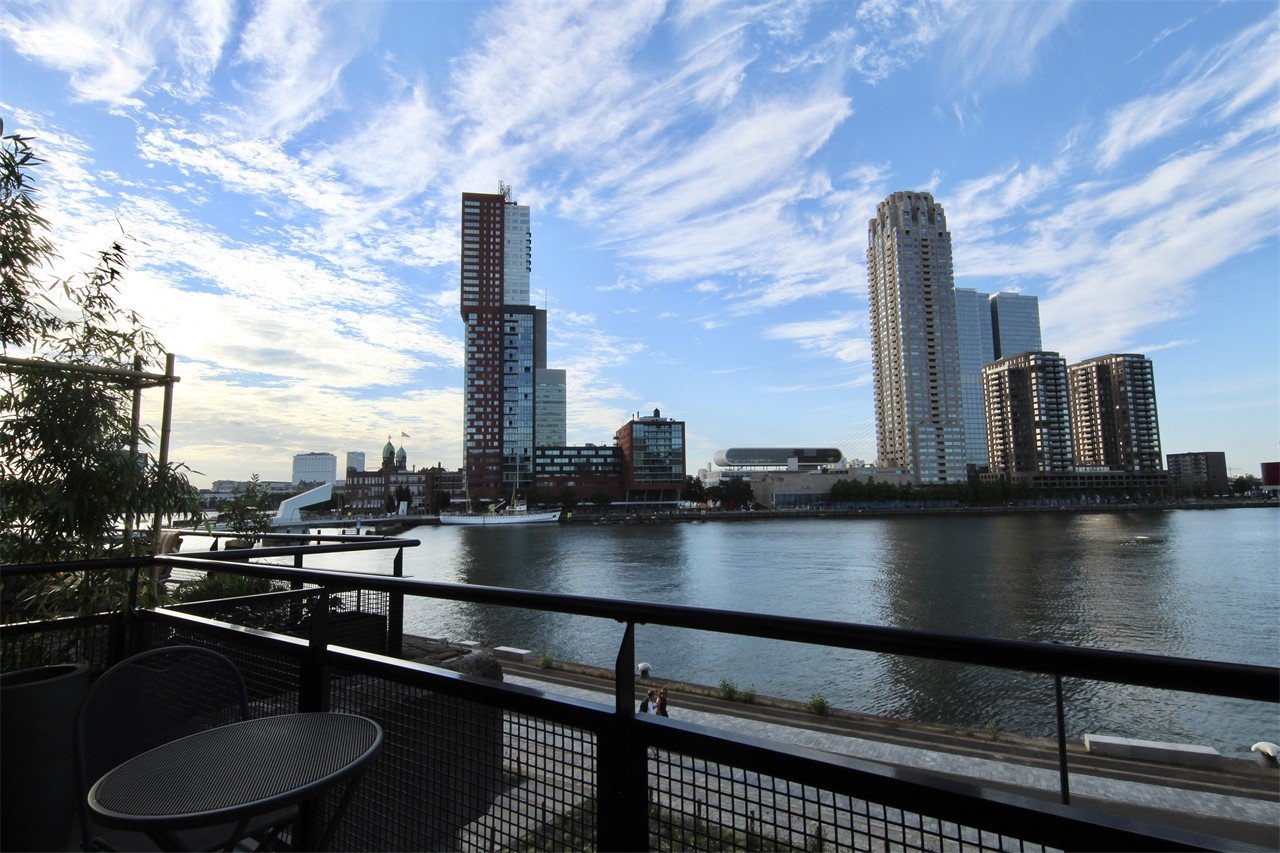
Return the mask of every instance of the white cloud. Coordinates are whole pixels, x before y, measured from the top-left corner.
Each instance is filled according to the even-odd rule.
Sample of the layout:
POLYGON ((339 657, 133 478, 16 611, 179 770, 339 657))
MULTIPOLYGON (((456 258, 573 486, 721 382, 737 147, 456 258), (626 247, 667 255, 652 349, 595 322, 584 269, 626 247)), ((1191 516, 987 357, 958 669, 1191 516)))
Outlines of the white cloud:
POLYGON ((768 339, 793 341, 803 349, 814 351, 848 365, 868 361, 871 356, 870 343, 860 318, 850 314, 820 320, 802 321, 780 324, 767 328, 763 334, 768 339))

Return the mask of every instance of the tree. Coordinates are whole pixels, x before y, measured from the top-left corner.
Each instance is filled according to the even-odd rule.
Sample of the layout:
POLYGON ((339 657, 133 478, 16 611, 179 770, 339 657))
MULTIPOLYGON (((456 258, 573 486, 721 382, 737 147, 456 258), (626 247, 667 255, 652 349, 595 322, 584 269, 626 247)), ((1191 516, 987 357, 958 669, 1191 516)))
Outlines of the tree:
POLYGON ((260 484, 258 475, 254 473, 245 489, 235 491, 231 499, 222 504, 217 518, 241 539, 247 542, 246 547, 251 546, 256 538, 272 530, 271 520, 268 514, 273 508, 272 501, 267 489, 260 484))
POLYGON ((694 503, 702 503, 707 500, 706 487, 701 479, 692 475, 686 475, 685 484, 682 490, 681 495, 682 500, 694 503))
POLYGON ((1231 489, 1234 494, 1246 493, 1261 487, 1261 481, 1259 477, 1252 475, 1243 475, 1235 478, 1232 482, 1231 489))
POLYGON ((591 495, 590 500, 592 504, 599 508, 606 508, 610 506, 614 499, 612 495, 602 489, 598 489, 591 495))
POLYGON ((743 479, 735 479, 720 484, 720 502, 725 509, 736 509, 754 504, 754 496, 750 482, 743 479))
POLYGON ((449 509, 451 501, 451 496, 447 491, 437 490, 432 492, 431 501, 431 510, 435 513, 440 513, 449 509))
POLYGON ((560 492, 558 500, 560 507, 566 512, 574 509, 578 502, 577 496, 574 487, 570 486, 565 486, 560 492))
MULTIPOLYGON (((0 400, 0 563, 47 562, 151 553, 156 542, 135 532, 148 517, 196 517, 200 501, 182 466, 161 461, 150 453, 153 431, 133 419, 135 394, 156 383, 144 375, 167 361, 166 352, 134 312, 116 305, 115 296, 126 266, 126 253, 119 241, 100 253, 92 270, 63 280, 48 280, 45 271, 57 257, 38 208, 31 170, 40 165, 29 138, 4 134, 0 120, 0 340, 4 369, 0 400)), ((48 584, 16 596, 37 611, 24 611, 28 617, 42 613, 97 609, 108 599, 118 603, 122 580, 113 573, 66 573, 48 584)))

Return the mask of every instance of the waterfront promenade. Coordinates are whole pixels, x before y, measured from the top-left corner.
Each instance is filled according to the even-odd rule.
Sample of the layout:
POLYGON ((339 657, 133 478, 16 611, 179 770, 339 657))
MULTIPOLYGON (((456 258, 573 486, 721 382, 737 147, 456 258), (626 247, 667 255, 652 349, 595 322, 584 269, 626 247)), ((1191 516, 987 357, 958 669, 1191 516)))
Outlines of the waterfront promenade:
MULTIPOLYGON (((819 717, 803 711, 721 701, 687 692, 672 694, 671 718, 735 733, 933 773, 1054 801, 1060 795, 1055 743, 1016 738, 993 741, 976 736, 945 735, 890 721, 852 721, 835 716, 819 717)), ((1266 849, 1280 848, 1280 773, 1243 760, 1225 760, 1223 770, 1207 771, 1162 764, 1102 758, 1085 753, 1076 743, 1070 748, 1070 786, 1073 805, 1146 819, 1266 849)), ((613 703, 612 681, 582 673, 503 662, 506 682, 604 704, 613 703)))

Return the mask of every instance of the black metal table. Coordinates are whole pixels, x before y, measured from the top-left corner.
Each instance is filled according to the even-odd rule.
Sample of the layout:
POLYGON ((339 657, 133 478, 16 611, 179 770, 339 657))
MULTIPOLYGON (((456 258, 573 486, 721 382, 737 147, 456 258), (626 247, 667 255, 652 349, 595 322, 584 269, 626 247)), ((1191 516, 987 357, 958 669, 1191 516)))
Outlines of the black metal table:
POLYGON ((170 742, 130 759, 101 777, 88 792, 88 803, 95 816, 106 825, 146 833, 164 849, 180 849, 179 831, 232 823, 237 828, 228 839, 228 849, 236 843, 253 817, 315 798, 343 780, 351 780, 317 848, 327 847, 348 803, 362 768, 381 748, 383 733, 378 723, 361 716, 338 713, 304 713, 258 718, 212 729, 170 742))

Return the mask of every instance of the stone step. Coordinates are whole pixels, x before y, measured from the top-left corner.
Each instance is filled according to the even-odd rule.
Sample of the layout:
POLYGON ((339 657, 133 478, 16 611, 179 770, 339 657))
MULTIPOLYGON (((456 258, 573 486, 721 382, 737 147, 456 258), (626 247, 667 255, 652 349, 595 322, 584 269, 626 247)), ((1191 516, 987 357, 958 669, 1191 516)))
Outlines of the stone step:
POLYGON ((1215 749, 1200 745, 1153 741, 1095 734, 1085 734, 1084 739, 1085 748, 1091 753, 1187 766, 1204 767, 1219 767, 1222 755, 1215 749))

